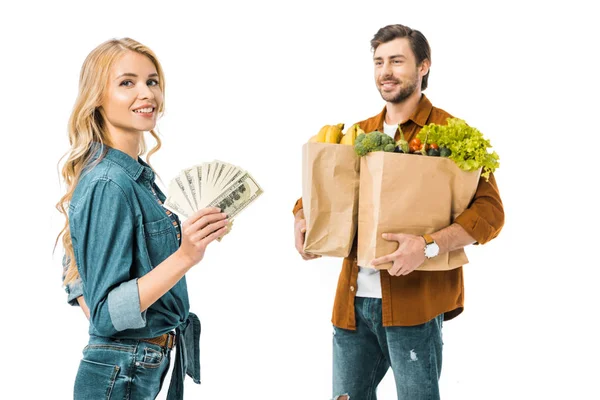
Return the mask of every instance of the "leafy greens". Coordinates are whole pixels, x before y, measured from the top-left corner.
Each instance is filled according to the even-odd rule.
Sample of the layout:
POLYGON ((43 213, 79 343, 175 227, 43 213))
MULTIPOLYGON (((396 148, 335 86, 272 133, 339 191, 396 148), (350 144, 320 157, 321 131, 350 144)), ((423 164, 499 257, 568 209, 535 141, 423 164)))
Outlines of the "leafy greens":
POLYGON ((465 121, 457 118, 448 118, 447 125, 430 124, 423 127, 417 136, 423 143, 436 143, 440 148, 443 146, 449 148, 451 151, 449 158, 453 160, 460 169, 467 171, 474 171, 483 166, 481 175, 489 181, 489 175, 495 171, 499 166, 499 155, 494 151, 489 153, 487 149, 491 147, 489 140, 485 139, 480 131, 473 127, 468 126, 465 121))

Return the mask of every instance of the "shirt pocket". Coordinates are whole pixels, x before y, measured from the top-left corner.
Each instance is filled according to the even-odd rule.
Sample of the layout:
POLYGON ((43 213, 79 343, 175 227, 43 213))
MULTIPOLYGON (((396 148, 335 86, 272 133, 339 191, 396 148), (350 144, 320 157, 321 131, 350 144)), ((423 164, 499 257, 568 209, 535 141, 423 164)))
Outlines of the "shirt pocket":
POLYGON ((179 246, 176 234, 176 230, 171 219, 167 215, 165 218, 155 221, 143 224, 144 238, 148 257, 152 268, 157 266, 177 250, 179 246))

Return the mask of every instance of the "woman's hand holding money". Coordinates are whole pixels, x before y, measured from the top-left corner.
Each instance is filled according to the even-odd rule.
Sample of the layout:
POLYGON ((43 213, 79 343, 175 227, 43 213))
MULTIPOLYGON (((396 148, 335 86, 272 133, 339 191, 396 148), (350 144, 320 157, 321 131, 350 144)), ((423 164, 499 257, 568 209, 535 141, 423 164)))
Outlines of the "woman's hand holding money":
POLYGON ((219 208, 215 207, 208 207, 200 210, 195 213, 182 224, 182 236, 181 245, 178 251, 180 255, 190 267, 195 265, 203 259, 207 246, 213 241, 226 233, 229 220, 225 213, 221 213, 219 208))
POLYGON ((169 257, 137 281, 140 301, 140 312, 144 311, 175 285, 185 274, 191 268, 203 259, 206 248, 211 242, 225 234, 227 230, 228 219, 226 213, 221 213, 219 208, 213 207, 207 207, 196 212, 182 224, 182 238, 180 248, 169 257))

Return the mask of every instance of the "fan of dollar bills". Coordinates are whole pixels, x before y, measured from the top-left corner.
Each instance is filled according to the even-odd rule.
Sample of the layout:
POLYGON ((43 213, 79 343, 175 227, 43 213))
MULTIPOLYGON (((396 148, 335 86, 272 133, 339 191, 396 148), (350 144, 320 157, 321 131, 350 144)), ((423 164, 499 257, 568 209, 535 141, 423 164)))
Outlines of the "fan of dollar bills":
POLYGON ((195 212, 206 207, 217 207, 227 214, 230 221, 263 193, 262 189, 248 172, 234 165, 216 160, 211 162, 207 162, 182 170, 179 175, 170 182, 168 190, 168 196, 164 204, 165 208, 175 213, 182 219, 187 219, 195 212))

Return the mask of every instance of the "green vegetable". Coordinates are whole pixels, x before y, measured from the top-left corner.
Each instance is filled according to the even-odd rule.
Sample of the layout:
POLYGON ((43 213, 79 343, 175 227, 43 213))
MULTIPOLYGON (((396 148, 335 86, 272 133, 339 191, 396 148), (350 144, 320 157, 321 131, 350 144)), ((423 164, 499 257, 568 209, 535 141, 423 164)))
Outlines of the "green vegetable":
POLYGON ((429 124, 423 127, 417 136, 420 139, 424 142, 426 137, 428 142, 437 143, 440 148, 440 155, 443 157, 448 157, 454 161, 460 169, 467 171, 472 171, 482 167, 482 176, 489 180, 489 174, 494 172, 499 166, 499 155, 494 151, 490 153, 487 149, 491 147, 489 140, 485 139, 480 131, 475 128, 468 126, 465 121, 457 118, 449 118, 446 125, 429 124), (448 148, 447 152, 444 148, 448 148), (450 154, 446 153, 450 150, 450 154))
POLYGON ((430 156, 440 156, 440 150, 434 148, 430 148, 427 152, 427 155, 430 156))
POLYGON ((388 152, 394 152, 395 146, 392 142, 391 144, 386 144, 383 149, 383 151, 388 152))
POLYGON ((367 154, 374 151, 380 151, 393 152, 395 147, 393 138, 381 132, 377 131, 372 132, 358 135, 355 141, 354 147, 356 154, 362 157, 367 154))
POLYGON ((401 149, 403 153, 409 153, 409 144, 405 139, 404 133, 403 132, 401 128, 401 124, 399 122, 398 126, 398 130, 400 134, 400 138, 396 143, 397 146, 401 149))

